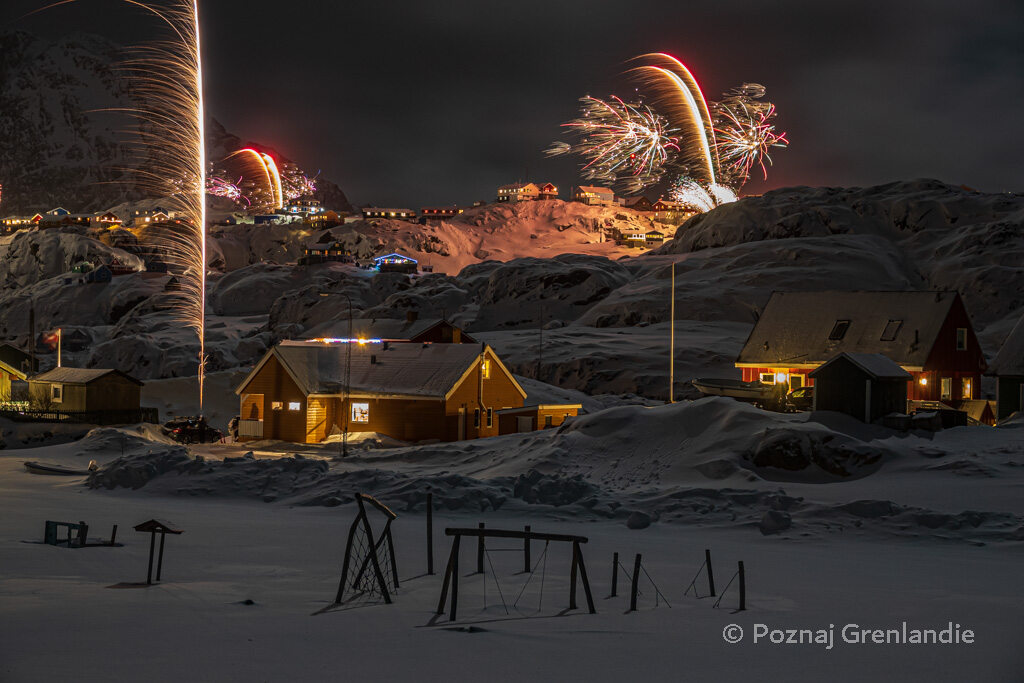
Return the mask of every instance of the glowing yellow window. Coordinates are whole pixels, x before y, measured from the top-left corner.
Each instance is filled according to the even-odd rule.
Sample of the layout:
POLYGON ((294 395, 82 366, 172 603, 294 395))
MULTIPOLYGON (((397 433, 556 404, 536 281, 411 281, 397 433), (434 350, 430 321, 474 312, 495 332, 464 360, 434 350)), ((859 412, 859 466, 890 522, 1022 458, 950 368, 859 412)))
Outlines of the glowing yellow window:
POLYGON ((481 374, 484 379, 489 379, 490 377, 491 366, 490 361, 485 359, 481 363, 481 374))

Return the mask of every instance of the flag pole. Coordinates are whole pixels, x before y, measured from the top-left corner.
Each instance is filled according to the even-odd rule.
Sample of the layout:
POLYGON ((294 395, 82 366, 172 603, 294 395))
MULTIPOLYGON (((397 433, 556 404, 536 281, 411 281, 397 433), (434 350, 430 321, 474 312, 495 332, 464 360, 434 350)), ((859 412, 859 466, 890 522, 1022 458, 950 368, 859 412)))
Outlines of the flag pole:
POLYGON ((62 367, 62 329, 58 327, 57 334, 57 367, 62 367))

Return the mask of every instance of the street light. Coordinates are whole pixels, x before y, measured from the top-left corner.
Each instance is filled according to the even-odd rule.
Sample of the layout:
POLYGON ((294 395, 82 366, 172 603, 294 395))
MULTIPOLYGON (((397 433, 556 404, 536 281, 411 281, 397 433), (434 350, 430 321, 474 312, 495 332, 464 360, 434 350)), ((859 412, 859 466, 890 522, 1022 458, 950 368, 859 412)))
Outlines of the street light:
POLYGON ((351 341, 353 337, 353 307, 351 299, 345 292, 331 292, 329 293, 321 293, 320 296, 326 297, 333 293, 344 297, 348 304, 348 329, 347 340, 345 344, 346 353, 345 374, 345 379, 343 399, 343 410, 344 414, 342 448, 341 457, 347 457, 348 453, 347 443, 351 410, 351 406, 349 405, 350 397, 351 359, 351 341))

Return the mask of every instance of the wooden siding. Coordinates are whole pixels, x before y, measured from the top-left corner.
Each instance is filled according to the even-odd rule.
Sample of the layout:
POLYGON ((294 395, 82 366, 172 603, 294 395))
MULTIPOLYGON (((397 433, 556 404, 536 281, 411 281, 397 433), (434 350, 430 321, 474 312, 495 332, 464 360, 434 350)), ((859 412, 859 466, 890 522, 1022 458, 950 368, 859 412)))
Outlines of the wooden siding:
POLYGON ((535 430, 558 427, 563 424, 568 417, 574 417, 579 413, 577 408, 527 406, 522 409, 505 413, 500 416, 499 430, 501 434, 519 433, 519 425, 518 418, 529 418, 535 430), (551 425, 546 424, 546 418, 551 417, 551 425))
POLYGON ((464 408, 466 416, 465 439, 478 438, 499 435, 499 418, 496 412, 503 409, 523 406, 524 398, 517 388, 511 376, 503 371, 492 351, 488 350, 487 357, 490 362, 490 378, 480 383, 480 363, 478 359, 467 377, 446 402, 445 411, 449 423, 448 440, 457 440, 459 408, 464 408), (492 410, 492 422, 488 427, 486 418, 487 408, 492 410), (480 410, 479 428, 474 424, 475 410, 480 410))
POLYGON ((75 384, 29 380, 29 393, 32 401, 41 405, 52 405, 62 411, 77 412, 128 411, 140 409, 141 386, 120 375, 113 373, 99 378, 88 384, 75 384), (51 402, 51 387, 56 384, 62 385, 62 400, 58 402, 51 402))
POLYGON ((306 441, 306 397, 280 364, 277 358, 272 355, 260 370, 242 389, 241 394, 260 394, 264 396, 262 413, 264 417, 263 438, 302 443, 306 441), (301 410, 293 411, 288 409, 289 403, 299 403, 301 410), (270 407, 274 401, 281 402, 281 409, 275 410, 270 407))

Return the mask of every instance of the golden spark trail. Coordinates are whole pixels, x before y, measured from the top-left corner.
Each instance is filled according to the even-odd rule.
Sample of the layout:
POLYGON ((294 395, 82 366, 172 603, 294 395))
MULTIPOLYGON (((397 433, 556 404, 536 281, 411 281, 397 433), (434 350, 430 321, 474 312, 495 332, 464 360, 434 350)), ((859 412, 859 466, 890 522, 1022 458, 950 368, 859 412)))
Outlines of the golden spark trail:
POLYGON ((712 155, 712 145, 708 138, 707 129, 703 121, 700 108, 692 93, 681 78, 674 72, 661 67, 651 66, 643 66, 638 68, 652 71, 666 78, 675 86, 675 90, 683 97, 688 113, 687 118, 691 123, 700 146, 700 150, 708 176, 708 180, 711 184, 716 182, 716 174, 715 165, 712 155))
POLYGON ((272 189, 272 193, 274 197, 274 209, 282 207, 284 203, 282 185, 279 170, 274 159, 267 154, 261 153, 263 159, 269 175, 273 177, 272 189))
MULTIPOLYGON (((132 169, 138 179, 137 184, 166 205, 177 220, 148 227, 179 286, 166 294, 175 302, 176 320, 195 332, 198 338, 198 368, 199 408, 203 407, 205 376, 206 216, 206 166, 204 105, 198 0, 167 0, 158 4, 131 0, 122 0, 159 18, 172 32, 167 39, 132 48, 133 57, 117 67, 130 79, 131 92, 139 106, 112 110, 131 114, 138 123, 136 141, 132 143, 141 161, 139 169, 132 169)), ((60 0, 28 14, 32 14, 80 0, 60 0)))

